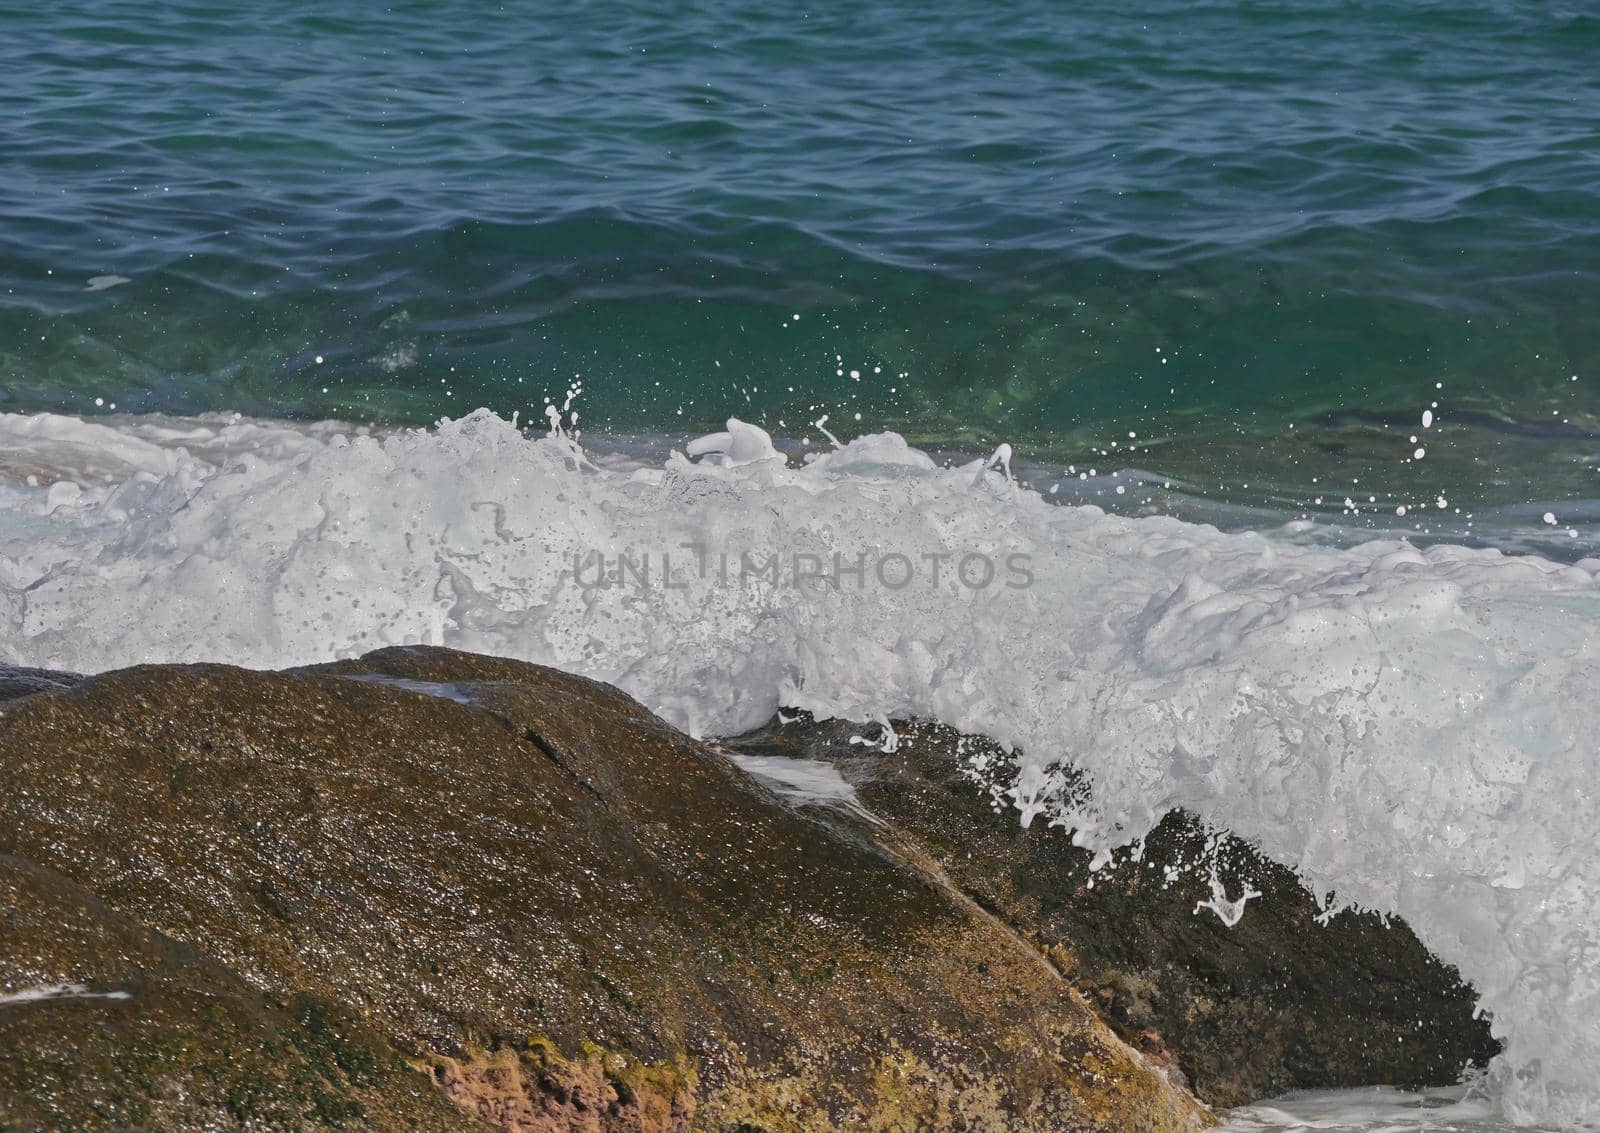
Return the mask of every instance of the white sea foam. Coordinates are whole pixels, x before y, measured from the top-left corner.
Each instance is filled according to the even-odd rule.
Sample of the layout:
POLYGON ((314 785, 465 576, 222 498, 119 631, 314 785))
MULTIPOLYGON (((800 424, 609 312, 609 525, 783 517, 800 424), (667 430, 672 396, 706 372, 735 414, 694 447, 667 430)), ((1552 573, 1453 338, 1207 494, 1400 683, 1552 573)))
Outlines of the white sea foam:
POLYGON ((1600 826, 1595 749, 1600 730, 1600 560, 1566 564, 1478 549, 1379 542, 1344 548, 1054 504, 979 463, 943 469, 890 434, 860 439, 801 468, 784 464, 739 426, 701 447, 712 460, 598 469, 563 435, 530 441, 508 423, 483 413, 428 431, 371 436, 228 421, 160 425, 194 431, 194 446, 146 427, 0 417, 0 435, 36 437, 26 465, 44 466, 50 445, 71 448, 98 471, 71 490, 14 480, 0 487, 0 662, 94 670, 143 661, 225 660, 264 667, 318 661, 397 643, 437 643, 546 662, 616 683, 697 734, 735 732, 767 721, 780 703, 859 720, 925 716, 1017 746, 1024 753, 1012 796, 1026 818, 1071 826, 1079 843, 1105 852, 1136 839, 1175 806, 1253 839, 1328 899, 1403 914, 1428 944, 1475 983, 1507 1049, 1492 1078, 1499 1103, 1513 1120, 1600 1124, 1600 826), (829 582, 739 569, 741 552, 755 565, 804 553, 849 567, 903 556, 919 568, 913 582, 894 589, 868 568, 829 582), (574 579, 574 557, 597 551, 655 563, 649 581, 588 588, 574 579), (964 585, 953 568, 969 552, 999 563, 1023 554, 1032 585, 964 585), (1086 793, 1062 769, 1069 761, 1086 775, 1086 793), (937 584, 927 555, 947 555, 937 584))
POLYGON ((1220 1133, 1400 1133, 1502 1133, 1510 1129, 1492 1101, 1473 1090, 1458 1087, 1414 1092, 1383 1088, 1301 1092, 1225 1113, 1220 1133))
POLYGON ((873 822, 879 821, 861 802, 856 792, 833 764, 823 761, 772 756, 754 756, 730 751, 727 755, 732 762, 780 796, 795 803, 842 809, 873 822))
POLYGON ((127 991, 93 992, 85 985, 77 983, 61 983, 25 988, 15 992, 0 994, 0 1006, 5 1006, 61 999, 89 999, 126 1000, 132 997, 127 991))
POLYGON ((467 706, 475 705, 478 701, 469 688, 456 683, 438 682, 393 677, 379 674, 348 674, 347 679, 363 683, 376 684, 450 701, 467 706))

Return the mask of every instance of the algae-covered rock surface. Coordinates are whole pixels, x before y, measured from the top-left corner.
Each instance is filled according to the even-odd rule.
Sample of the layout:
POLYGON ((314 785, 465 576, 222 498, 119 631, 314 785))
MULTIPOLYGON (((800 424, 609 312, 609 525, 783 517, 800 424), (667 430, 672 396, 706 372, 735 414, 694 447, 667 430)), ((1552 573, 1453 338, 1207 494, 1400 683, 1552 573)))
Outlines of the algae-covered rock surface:
POLYGON ((481 1127, 431 1088, 375 1033, 343 1006, 311 992, 271 993, 249 985, 217 962, 120 912, 59 873, 0 853, 0 908, 5 911, 0 943, 0 1130, 368 1127, 467 1133, 481 1127))
POLYGON ((910 834, 788 803, 713 750, 673 730, 615 689, 548 669, 443 650, 394 649, 343 664, 276 674, 216 666, 141 667, 75 682, 64 674, 31 674, 0 701, 0 890, 7 904, 0 950, 0 1127, 9 1130, 371 1129, 564 1131, 1043 1130, 1169 1131, 1208 1125, 1209 1112, 1116 1034, 1045 953, 952 885, 910 834))
POLYGON ((1147 839, 1137 860, 1125 854, 1112 867, 1091 875, 1089 853, 1041 822, 1023 829, 1013 809, 996 805, 968 771, 977 766, 1003 769, 1008 757, 993 745, 932 724, 901 726, 892 752, 850 738, 878 738, 878 727, 813 721, 803 716, 727 742, 729 748, 760 757, 827 761, 855 787, 864 805, 941 866, 955 885, 1044 950, 1124 1038, 1160 1063, 1177 1066, 1202 1100, 1232 1106, 1295 1089, 1387 1084, 1413 1086, 1453 1084, 1469 1063, 1482 1064, 1498 1051, 1485 1020, 1473 1016, 1475 995, 1452 970, 1435 961, 1402 922, 1346 911, 1327 919, 1288 869, 1263 859, 1244 843, 1207 831, 1183 814, 1170 814, 1147 839), (1259 891, 1229 927, 1209 909, 1213 860, 1227 896, 1259 891))

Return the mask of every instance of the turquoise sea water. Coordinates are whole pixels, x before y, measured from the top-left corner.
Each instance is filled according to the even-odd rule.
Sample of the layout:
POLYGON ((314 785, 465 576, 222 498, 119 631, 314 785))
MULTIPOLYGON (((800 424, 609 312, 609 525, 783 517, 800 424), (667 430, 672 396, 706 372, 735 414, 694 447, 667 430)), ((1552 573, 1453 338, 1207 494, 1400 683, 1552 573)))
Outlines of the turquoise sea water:
POLYGON ((240 412, 416 423, 479 406, 526 413, 582 375, 582 424, 604 432, 686 433, 735 414, 797 438, 824 412, 837 432, 895 427, 921 443, 976 447, 1002 439, 1041 459, 1091 459, 1102 449, 1210 492, 1300 511, 1339 507, 1352 482, 1399 498, 1444 493, 1483 505, 1594 497, 1600 418, 1600 22, 1592 4, 1546 0, 995 3, 841 2, 824 6, 417 3, 239 6, 97 0, 0 13, 0 410, 240 412), (1425 461, 1410 460, 1422 410, 1438 403, 1425 461))

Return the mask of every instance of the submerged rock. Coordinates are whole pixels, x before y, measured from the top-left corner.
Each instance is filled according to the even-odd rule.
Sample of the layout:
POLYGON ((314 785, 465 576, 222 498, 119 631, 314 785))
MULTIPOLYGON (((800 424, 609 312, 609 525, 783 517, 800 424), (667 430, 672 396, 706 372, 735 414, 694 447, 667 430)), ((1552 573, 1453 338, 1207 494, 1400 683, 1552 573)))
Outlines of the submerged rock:
POLYGON ((615 689, 545 668, 442 650, 391 649, 348 663, 280 674, 215 666, 143 667, 43 688, 0 705, 0 877, 12 909, 0 955, 0 1128, 25 1129, 501 1129, 531 1131, 1087 1130, 1164 1132, 1205 1126, 1210 1114, 1110 1029, 1042 952, 948 884, 915 842, 858 817, 792 806, 718 754, 667 726, 615 689), (66 984, 128 998, 26 997, 28 991, 66 984))
POLYGON ((860 733, 877 738, 877 726, 813 721, 803 716, 727 742, 728 749, 749 756, 827 761, 855 788, 863 804, 943 869, 955 885, 1043 950, 1125 1039, 1158 1063, 1173 1064, 1206 1102, 1226 1107, 1297 1089, 1384 1084, 1418 1086, 1454 1083, 1469 1064, 1483 1064, 1498 1051, 1486 1021, 1474 1017, 1475 994, 1453 970, 1436 961, 1401 921, 1347 911, 1320 922, 1318 906, 1289 870, 1265 860, 1238 839, 1215 836, 1181 813, 1169 815, 1146 841, 1140 857, 1091 875, 1090 856, 1059 829, 1020 826, 1014 809, 996 805, 968 772, 976 764, 1003 765, 1008 758, 994 745, 931 724, 899 728, 893 752, 862 744, 860 733), (1231 928, 1205 906, 1214 900, 1207 861, 1218 861, 1226 893, 1237 899, 1247 887, 1260 893, 1246 904, 1231 928))

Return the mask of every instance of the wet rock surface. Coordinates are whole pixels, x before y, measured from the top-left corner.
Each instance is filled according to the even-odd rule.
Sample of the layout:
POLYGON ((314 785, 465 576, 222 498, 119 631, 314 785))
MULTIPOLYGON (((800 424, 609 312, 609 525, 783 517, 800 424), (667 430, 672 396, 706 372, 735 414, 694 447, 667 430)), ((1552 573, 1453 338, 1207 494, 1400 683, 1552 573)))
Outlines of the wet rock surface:
POLYGON ((997 808, 965 769, 978 762, 1004 763, 1008 757, 993 745, 932 725, 900 726, 895 751, 880 751, 878 726, 814 721, 805 715, 726 742, 727 749, 761 757, 826 761, 854 787, 862 803, 941 867, 956 886, 1043 951, 1125 1039, 1158 1063, 1176 1067, 1202 1100, 1226 1107, 1296 1089, 1385 1084, 1417 1086, 1455 1083, 1468 1063, 1485 1063, 1498 1049, 1484 1020, 1474 1018, 1474 995, 1453 970, 1435 961, 1401 921, 1346 911, 1319 924, 1319 908, 1293 875, 1236 839, 1215 837, 1183 814, 1170 814, 1148 839, 1139 862, 1120 854, 1115 867, 1090 875, 1090 854, 1041 822, 1025 830, 1010 807, 997 808), (1231 928, 1200 904, 1212 898, 1207 856, 1218 860, 1226 894, 1236 899, 1247 885, 1260 893, 1231 928))
POLYGON ((267 991, 251 986, 216 961, 124 914, 52 869, 0 853, 0 1130, 35 1130, 253 1128, 340 1126, 413 1129, 430 1133, 469 1133, 481 1126, 437 1092, 383 1040, 344 1006, 312 992, 267 991))
POLYGON ((0 702, 41 692, 56 691, 70 687, 83 678, 75 674, 36 668, 0 666, 0 702))
POLYGON ((0 885, 8 902, 0 968, 0 1129, 206 1129, 631 1130, 1182 1130, 1206 1125, 1209 1114, 1117 1036, 1041 950, 947 884, 922 835, 787 802, 713 751, 671 729, 614 689, 544 668, 443 650, 390 649, 355 662, 273 675, 217 666, 141 667, 74 682, 62 675, 0 704, 0 885), (27 998, 25 992, 62 985, 127 998, 27 998))

